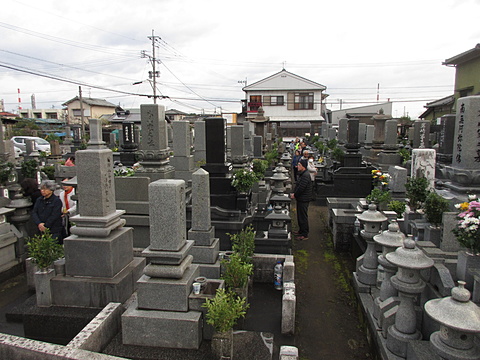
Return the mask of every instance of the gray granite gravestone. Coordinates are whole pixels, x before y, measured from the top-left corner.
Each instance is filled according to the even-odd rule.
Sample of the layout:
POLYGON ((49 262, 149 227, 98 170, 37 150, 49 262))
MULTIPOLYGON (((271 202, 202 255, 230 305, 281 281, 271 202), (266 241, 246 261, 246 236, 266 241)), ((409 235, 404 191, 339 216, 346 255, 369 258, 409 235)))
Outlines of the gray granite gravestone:
POLYGON ((218 258, 220 241, 215 236, 215 229, 211 224, 210 201, 209 176, 208 172, 203 169, 198 169, 192 176, 192 201, 191 228, 188 232, 188 239, 195 242, 192 248, 191 253, 194 263, 199 264, 200 276, 204 276, 208 278, 215 279, 220 277, 220 264, 218 258))
POLYGON ((366 138, 367 124, 363 123, 360 123, 359 126, 359 142, 361 146, 364 146, 366 138))
POLYGON ((191 153, 191 130, 189 121, 180 120, 172 122, 173 136, 173 148, 174 156, 170 158, 170 163, 175 169, 175 178, 183 180, 187 182, 191 180, 194 169, 194 157, 191 153))
POLYGON ((348 123, 348 119, 346 118, 342 118, 339 120, 338 135, 338 141, 340 145, 343 145, 347 143, 347 134, 348 130, 347 129, 348 123))
POLYGON ((197 120, 194 124, 194 149, 195 147, 194 160, 196 162, 206 162, 206 149, 205 126, 205 120, 197 120))
POLYGON ((414 122, 414 129, 413 148, 419 148, 421 149, 430 147, 429 135, 430 131, 430 122, 428 121, 418 120, 414 122))
POLYGON ((244 132, 244 125, 234 125, 230 127, 231 137, 231 158, 233 164, 244 164, 248 161, 248 157, 245 150, 245 145, 243 136, 244 132))
POLYGON ((446 167, 447 176, 451 183, 445 185, 448 187, 459 192, 478 192, 480 188, 480 96, 470 96, 458 99, 456 107, 457 111, 456 120, 452 161, 452 165, 446 167))
POLYGON ((258 135, 253 137, 253 157, 256 158, 262 158, 263 156, 263 137, 258 135))
POLYGON ((143 251, 143 255, 150 260, 144 270, 144 274, 137 282, 138 286, 137 299, 131 303, 122 316, 122 327, 123 343, 130 345, 153 346, 176 348, 198 349, 202 338, 202 326, 201 312, 189 310, 188 296, 190 295, 194 279, 199 276, 199 266, 192 263, 193 258, 190 252, 194 242, 186 239, 185 181, 176 179, 156 180, 149 184, 150 220, 150 246, 143 251))
POLYGON ((138 159, 142 166, 140 170, 136 172, 141 176, 147 176, 153 181, 160 179, 168 179, 174 177, 174 167, 169 164, 170 149, 168 145, 167 124, 165 117, 165 107, 157 104, 143 104, 140 106, 141 112, 141 141, 139 149, 136 153, 138 159))
POLYGON ((381 166, 386 169, 390 166, 400 165, 402 159, 400 155, 397 151, 398 147, 397 142, 397 120, 392 119, 390 120, 386 120, 385 125, 385 139, 382 152, 379 155, 378 161, 381 166))
POLYGON ((65 265, 65 275, 53 278, 51 282, 53 304, 64 306, 91 307, 103 307, 110 302, 125 302, 135 290, 135 282, 140 276, 145 263, 145 258, 134 258, 132 242, 133 232, 131 228, 122 227, 126 222, 121 217, 125 211, 116 210, 113 176, 113 166, 112 151, 102 147, 97 126, 98 122, 92 121, 90 125, 91 132, 90 143, 92 148, 76 151, 76 164, 79 202, 81 203, 80 214, 74 216, 70 219, 76 225, 71 228, 72 235, 64 239, 65 265))
POLYGON ((434 188, 435 177, 435 173, 436 153, 434 149, 412 149, 412 158, 411 171, 412 177, 424 177, 428 179, 430 189, 434 188))
POLYGON ((453 151, 454 139, 455 126, 456 118, 455 114, 449 114, 441 117, 441 128, 438 142, 439 146, 437 154, 437 161, 448 164, 451 164, 453 151))

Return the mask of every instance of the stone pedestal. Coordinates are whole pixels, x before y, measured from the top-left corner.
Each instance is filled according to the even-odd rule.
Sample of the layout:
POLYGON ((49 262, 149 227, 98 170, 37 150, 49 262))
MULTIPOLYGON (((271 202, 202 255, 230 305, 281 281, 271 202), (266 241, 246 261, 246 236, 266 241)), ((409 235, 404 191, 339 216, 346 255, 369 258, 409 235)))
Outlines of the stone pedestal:
POLYGON ((144 270, 144 274, 138 282, 138 297, 136 301, 131 303, 126 311, 122 316, 122 332, 124 344, 135 345, 197 349, 202 339, 201 312, 190 310, 188 298, 195 278, 199 276, 199 266, 192 263, 193 257, 189 254, 194 242, 186 239, 185 181, 181 180, 169 180, 158 180, 149 184, 150 218, 150 245, 143 251, 143 255, 149 260, 149 265, 144 270), (146 335, 145 328, 149 329, 146 335))

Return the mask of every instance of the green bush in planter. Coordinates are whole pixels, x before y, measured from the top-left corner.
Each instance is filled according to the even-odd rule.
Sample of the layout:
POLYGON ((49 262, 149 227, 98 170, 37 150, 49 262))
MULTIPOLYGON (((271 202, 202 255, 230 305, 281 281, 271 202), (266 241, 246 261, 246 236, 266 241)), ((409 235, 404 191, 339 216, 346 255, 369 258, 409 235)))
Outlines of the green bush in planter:
POLYGON ((222 264, 224 267, 224 272, 221 278, 225 281, 225 285, 230 289, 239 288, 246 286, 248 282, 248 278, 253 272, 253 264, 243 262, 240 255, 234 252, 228 259, 222 260, 222 264))
POLYGON ((266 170, 268 169, 268 161, 266 160, 258 159, 254 159, 252 162, 252 167, 253 171, 258 179, 261 180, 264 178, 266 170))
POLYGON ((423 208, 424 208, 426 217, 428 222, 435 226, 439 226, 442 222, 442 217, 444 212, 448 211, 449 207, 448 201, 441 196, 434 192, 430 192, 426 198, 423 208))
POLYGON ((397 200, 393 200, 388 203, 388 209, 395 212, 397 214, 397 218, 402 218, 402 216, 406 209, 406 203, 402 201, 397 200))
POLYGON ((249 225, 244 229, 240 232, 235 234, 228 234, 232 243, 232 250, 239 255, 242 262, 247 263, 252 263, 252 258, 254 253, 255 247, 255 232, 253 226, 249 225))
POLYGON ((418 177, 412 178, 412 177, 407 180, 405 185, 406 191, 406 196, 408 199, 408 204, 413 211, 415 211, 420 208, 425 201, 427 197, 428 193, 428 180, 424 177, 418 177))
POLYGON ((45 270, 56 260, 63 257, 64 252, 63 247, 56 239, 54 239, 48 230, 47 230, 40 235, 36 235, 31 238, 30 239, 27 244, 29 256, 33 258, 33 262, 42 270, 45 270))
POLYGON ((370 203, 380 204, 381 203, 387 203, 391 200, 391 196, 389 191, 387 190, 382 190, 378 188, 374 188, 368 196, 367 194, 366 200, 370 203))
POLYGON ((214 327, 217 332, 225 332, 232 329, 238 319, 245 316, 248 305, 245 298, 240 298, 233 293, 224 289, 218 289, 214 298, 212 299, 206 299, 205 303, 201 306, 207 308, 206 318, 206 322, 214 327))

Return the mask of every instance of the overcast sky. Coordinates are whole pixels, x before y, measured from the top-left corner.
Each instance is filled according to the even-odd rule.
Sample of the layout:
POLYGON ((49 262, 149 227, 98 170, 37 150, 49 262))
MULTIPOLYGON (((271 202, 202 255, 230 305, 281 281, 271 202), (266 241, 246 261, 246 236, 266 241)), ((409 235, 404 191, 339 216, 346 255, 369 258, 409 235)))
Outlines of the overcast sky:
POLYGON ((23 108, 31 108, 30 95, 35 94, 37 108, 61 108, 62 103, 78 95, 78 88, 81 83, 83 96, 102 98, 126 108, 137 108, 143 103, 152 103, 153 99, 129 94, 152 95, 152 86, 147 80, 151 68, 152 45, 147 36, 158 36, 156 54, 160 76, 157 80, 158 94, 170 97, 158 102, 168 108, 191 112, 241 112, 242 80, 249 85, 284 69, 326 86, 328 108, 338 110, 341 100, 343 109, 375 103, 378 93, 380 101, 394 101, 393 116, 401 116, 406 113, 415 119, 422 113, 427 102, 453 94, 455 69, 441 64, 444 60, 473 48, 480 40, 478 17, 480 13, 480 0, 415 0, 391 1, 379 0, 293 1, 247 0, 235 2, 224 0, 84 0, 79 2, 54 0, 9 0, 4 3, 0 18, 0 99, 4 99, 6 111, 18 111, 18 88, 23 108), (140 56, 143 49, 148 57, 140 56))

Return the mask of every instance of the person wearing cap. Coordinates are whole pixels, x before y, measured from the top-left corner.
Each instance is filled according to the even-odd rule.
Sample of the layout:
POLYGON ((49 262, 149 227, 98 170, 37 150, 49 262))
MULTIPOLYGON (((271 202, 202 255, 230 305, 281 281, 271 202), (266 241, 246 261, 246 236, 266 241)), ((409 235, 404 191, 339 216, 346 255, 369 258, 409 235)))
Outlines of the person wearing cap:
POLYGON ((63 243, 63 238, 62 234, 63 230, 62 221, 62 203, 59 197, 53 193, 57 187, 53 180, 43 180, 40 186, 41 196, 36 201, 31 215, 32 219, 37 226, 38 231, 40 234, 44 232, 48 229, 53 237, 59 241, 59 243, 63 243))
POLYGON ((309 232, 308 215, 308 211, 309 203, 312 198, 312 183, 310 175, 307 169, 308 165, 308 160, 301 158, 297 165, 298 171, 298 179, 295 186, 295 191, 291 194, 291 198, 296 200, 297 216, 298 225, 299 229, 297 233, 293 233, 298 236, 296 240, 307 240, 309 232))

